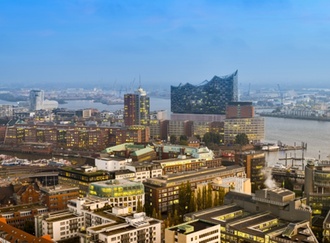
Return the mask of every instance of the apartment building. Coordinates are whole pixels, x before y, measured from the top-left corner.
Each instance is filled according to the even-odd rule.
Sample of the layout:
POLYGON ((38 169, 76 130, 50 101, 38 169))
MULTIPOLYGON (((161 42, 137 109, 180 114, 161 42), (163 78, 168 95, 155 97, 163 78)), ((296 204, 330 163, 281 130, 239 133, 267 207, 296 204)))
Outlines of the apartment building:
POLYGON ((221 234, 220 225, 202 220, 197 219, 192 221, 188 222, 165 229, 165 242, 168 243, 221 243, 221 234))
POLYGON ((57 186, 46 187, 42 187, 40 188, 41 192, 43 195, 42 200, 48 208, 50 212, 54 211, 58 211, 67 209, 67 204, 69 200, 79 197, 79 188, 65 185, 55 185, 57 186))
POLYGON ((48 208, 45 206, 41 206, 38 204, 24 204, 26 205, 12 206, 7 207, 3 208, 0 208, 0 217, 5 218, 7 223, 8 224, 16 228, 23 230, 27 222, 33 223, 34 221, 34 217, 48 212, 48 208))
MULTIPOLYGON (((83 229, 85 225, 84 216, 77 215, 72 213, 68 211, 63 211, 59 212, 54 212, 40 216, 40 217, 36 218, 36 225, 41 225, 41 233, 42 235, 46 234, 50 236, 52 240, 57 241, 71 239, 78 236, 78 232, 83 229)), ((35 231, 40 233, 40 228, 39 230, 37 226, 35 231)))

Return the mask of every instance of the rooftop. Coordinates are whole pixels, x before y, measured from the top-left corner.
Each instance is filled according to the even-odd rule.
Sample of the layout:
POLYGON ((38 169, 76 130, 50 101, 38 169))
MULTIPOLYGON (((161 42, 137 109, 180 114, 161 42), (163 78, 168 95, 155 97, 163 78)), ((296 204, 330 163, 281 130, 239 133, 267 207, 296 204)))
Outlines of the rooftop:
MULTIPOLYGON (((218 225, 218 224, 211 223, 203 220, 196 220, 175 226, 168 229, 169 230, 178 232, 182 234, 186 234, 186 235, 199 231, 212 227, 218 225)), ((220 232, 220 228, 219 226, 219 230, 220 232)))

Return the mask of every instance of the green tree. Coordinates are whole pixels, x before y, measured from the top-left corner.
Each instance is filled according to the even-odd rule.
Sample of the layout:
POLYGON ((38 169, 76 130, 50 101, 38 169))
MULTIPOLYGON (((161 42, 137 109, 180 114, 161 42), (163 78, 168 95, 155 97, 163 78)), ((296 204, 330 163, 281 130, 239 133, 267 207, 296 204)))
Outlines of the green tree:
POLYGON ((202 210, 203 209, 202 206, 203 202, 202 201, 202 193, 200 188, 198 188, 197 191, 196 206, 196 211, 202 210))
POLYGON ((217 192, 214 194, 213 205, 214 207, 219 205, 219 192, 217 192))
POLYGON ((221 140, 221 138, 220 134, 211 132, 208 132, 204 134, 203 139, 203 141, 207 147, 208 146, 211 144, 214 144, 219 145, 221 140))
POLYGON ((144 205, 144 209, 146 213, 146 215, 150 217, 151 216, 152 217, 153 210, 152 209, 150 205, 151 204, 145 203, 144 205))
POLYGON ((206 204, 207 194, 206 186, 204 185, 202 188, 202 209, 205 209, 206 208, 206 204))
POLYGON ((157 219, 158 217, 158 216, 157 212, 155 208, 153 208, 152 214, 152 218, 153 218, 157 219))
POLYGON ((183 219, 183 215, 189 212, 191 212, 189 206, 190 206, 190 202, 192 191, 191 186, 189 181, 185 182, 187 183, 182 183, 179 188, 179 193, 178 197, 179 201, 178 208, 178 215, 179 215, 181 219, 183 219))
POLYGON ((177 225, 177 224, 181 223, 180 218, 178 214, 177 210, 174 210, 173 219, 173 225, 177 225))
POLYGON ((225 189, 221 187, 220 186, 218 193, 219 204, 217 205, 223 205, 224 203, 224 199, 226 192, 225 194, 225 189))
POLYGON ((211 208, 212 206, 212 190, 213 192, 212 187, 212 186, 210 183, 207 185, 206 198, 206 203, 205 208, 211 208))
POLYGON ((249 140, 247 135, 244 133, 240 133, 242 134, 237 134, 235 138, 235 144, 238 144, 242 146, 249 144, 249 140))
POLYGON ((173 222, 173 220, 171 212, 169 212, 167 218, 167 227, 170 227, 174 225, 173 222))
POLYGON ((171 144, 175 144, 177 139, 178 138, 174 135, 171 135, 170 138, 170 142, 171 144))
POLYGON ((138 199, 136 212, 139 213, 139 212, 143 212, 143 207, 142 203, 140 199, 138 199))
POLYGON ((196 202, 195 195, 192 191, 190 198, 189 205, 189 212, 195 212, 196 210, 196 202))

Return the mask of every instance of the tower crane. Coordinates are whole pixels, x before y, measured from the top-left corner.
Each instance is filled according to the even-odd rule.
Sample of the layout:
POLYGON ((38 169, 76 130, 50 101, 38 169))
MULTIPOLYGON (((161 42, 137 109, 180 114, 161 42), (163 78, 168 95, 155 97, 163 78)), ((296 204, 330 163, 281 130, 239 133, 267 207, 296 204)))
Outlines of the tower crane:
POLYGON ((281 106, 283 106, 283 91, 281 89, 279 84, 277 84, 279 94, 281 103, 281 106))

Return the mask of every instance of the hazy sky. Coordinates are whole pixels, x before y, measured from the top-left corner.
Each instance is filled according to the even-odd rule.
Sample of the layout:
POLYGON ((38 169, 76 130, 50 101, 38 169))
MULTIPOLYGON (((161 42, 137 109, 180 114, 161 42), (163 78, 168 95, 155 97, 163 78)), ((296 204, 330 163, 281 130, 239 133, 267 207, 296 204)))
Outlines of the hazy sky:
POLYGON ((271 0, 204 0, 152 0, 148 1, 112 0, 0 0, 0 85, 11 83, 24 83, 36 86, 40 83, 65 84, 78 87, 86 82, 90 86, 116 87, 132 85, 138 86, 140 79, 142 86, 167 87, 181 83, 199 84, 206 79, 210 80, 214 75, 222 76, 239 70, 239 83, 256 85, 261 83, 273 85, 280 83, 283 87, 301 83, 311 86, 330 86, 330 1, 302 0, 291 1, 271 0))

